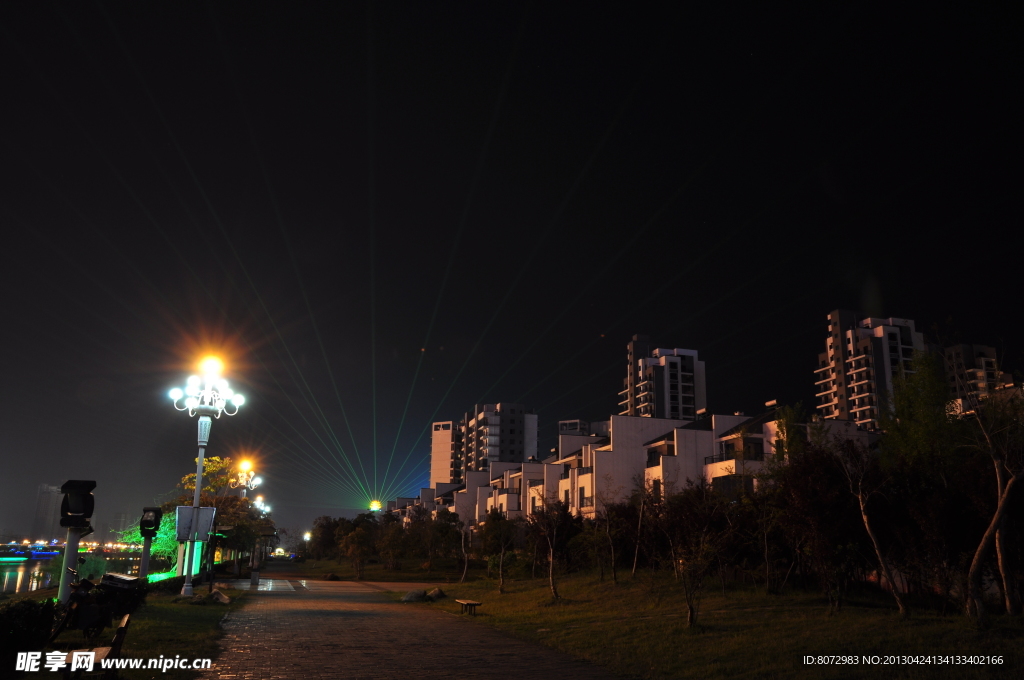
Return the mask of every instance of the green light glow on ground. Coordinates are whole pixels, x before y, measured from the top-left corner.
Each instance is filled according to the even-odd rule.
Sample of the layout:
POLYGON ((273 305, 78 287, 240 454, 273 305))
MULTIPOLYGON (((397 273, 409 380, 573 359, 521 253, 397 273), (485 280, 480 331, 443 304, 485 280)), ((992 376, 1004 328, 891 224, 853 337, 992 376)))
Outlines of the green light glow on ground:
POLYGON ((154 574, 150 574, 146 577, 148 582, 153 583, 173 578, 177 575, 175 571, 167 572, 154 574))

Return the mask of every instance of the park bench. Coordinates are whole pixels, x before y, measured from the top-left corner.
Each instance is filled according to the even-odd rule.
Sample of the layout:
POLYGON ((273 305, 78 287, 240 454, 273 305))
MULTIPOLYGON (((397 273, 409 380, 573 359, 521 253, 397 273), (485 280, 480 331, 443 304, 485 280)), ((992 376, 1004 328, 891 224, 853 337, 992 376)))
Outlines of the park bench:
POLYGON ((467 612, 471 615, 475 615, 476 608, 483 603, 475 601, 469 600, 463 600, 459 599, 455 601, 462 606, 462 614, 466 614, 467 612))
POLYGON ((110 646, 91 649, 74 650, 66 655, 65 660, 66 665, 62 672, 65 678, 69 677, 80 678, 85 672, 81 669, 74 671, 74 675, 71 674, 71 665, 74 652, 94 652, 94 669, 86 674, 91 675, 97 675, 101 674, 106 678, 117 678, 117 669, 102 669, 102 660, 120 658, 121 650, 130 621, 130 614, 125 614, 118 626, 110 646))

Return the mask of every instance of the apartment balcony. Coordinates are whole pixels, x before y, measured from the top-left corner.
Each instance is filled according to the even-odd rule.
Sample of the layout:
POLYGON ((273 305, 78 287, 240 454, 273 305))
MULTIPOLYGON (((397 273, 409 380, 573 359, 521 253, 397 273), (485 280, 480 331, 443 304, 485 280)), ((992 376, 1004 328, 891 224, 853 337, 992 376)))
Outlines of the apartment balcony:
POLYGON ((585 467, 581 467, 577 468, 577 477, 593 473, 593 466, 587 466, 585 467))
POLYGON ((593 496, 582 497, 580 504, 580 508, 587 508, 594 507, 594 500, 593 496))
POLYGON ((730 451, 722 452, 712 456, 708 456, 704 458, 704 465, 710 465, 726 461, 737 460, 748 462, 763 462, 765 453, 730 451))
POLYGON ((837 391, 837 386, 833 385, 821 391, 816 393, 815 396, 818 397, 837 391))
POLYGON ((559 477, 560 480, 565 480, 569 479, 570 473, 569 471, 564 471, 566 472, 561 473, 559 477))

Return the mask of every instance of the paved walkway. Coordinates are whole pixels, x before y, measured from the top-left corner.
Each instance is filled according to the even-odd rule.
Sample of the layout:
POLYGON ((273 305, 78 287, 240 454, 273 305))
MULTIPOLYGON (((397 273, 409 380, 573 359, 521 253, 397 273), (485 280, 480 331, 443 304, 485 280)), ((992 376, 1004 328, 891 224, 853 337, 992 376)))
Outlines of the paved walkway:
POLYGON ((437 584, 387 584, 290 580, 293 589, 251 590, 248 604, 225 617, 221 654, 214 662, 214 668, 199 677, 206 679, 231 680, 273 680, 393 679, 440 680, 509 677, 519 680, 584 677, 588 680, 610 680, 616 677, 600 668, 545 647, 511 638, 481 623, 420 604, 403 604, 392 601, 382 590, 403 590, 437 584))

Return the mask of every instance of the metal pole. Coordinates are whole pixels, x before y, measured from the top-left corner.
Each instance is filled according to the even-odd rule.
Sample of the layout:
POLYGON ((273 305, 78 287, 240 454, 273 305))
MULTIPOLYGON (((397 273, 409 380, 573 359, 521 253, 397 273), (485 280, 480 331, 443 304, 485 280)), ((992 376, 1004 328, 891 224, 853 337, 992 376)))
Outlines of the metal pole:
POLYGON ((250 585, 258 586, 260 577, 260 552, 262 548, 260 539, 257 539, 253 554, 253 565, 250 580, 250 585))
POLYGON ((64 561, 59 585, 58 598, 61 603, 67 603, 69 596, 71 574, 67 571, 69 567, 77 569, 78 565, 77 560, 79 543, 81 532, 79 528, 69 528, 68 530, 64 554, 64 561))
POLYGON ((152 537, 145 537, 144 539, 143 550, 140 563, 139 578, 145 581, 148 575, 152 537))
POLYGON ((208 416, 200 416, 198 420, 198 436, 199 452, 197 462, 197 469, 192 518, 190 530, 188 549, 186 552, 185 581, 181 591, 182 596, 193 596, 192 577, 193 564, 198 534, 200 499, 204 467, 204 456, 212 425, 212 419, 208 416))

